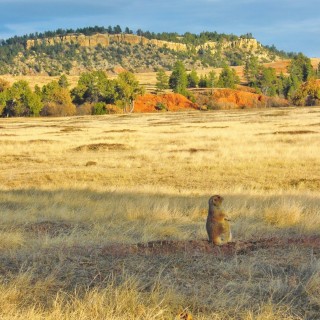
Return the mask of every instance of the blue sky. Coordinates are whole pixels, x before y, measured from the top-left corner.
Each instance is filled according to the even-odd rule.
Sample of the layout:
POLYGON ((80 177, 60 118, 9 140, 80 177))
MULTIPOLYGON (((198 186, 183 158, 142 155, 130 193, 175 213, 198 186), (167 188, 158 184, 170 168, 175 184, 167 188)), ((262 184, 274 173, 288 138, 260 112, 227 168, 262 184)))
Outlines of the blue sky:
POLYGON ((320 57, 320 0, 175 0, 44 0, 0 0, 0 38, 5 39, 12 36, 63 28, 74 28, 98 25, 99 26, 113 26, 119 24, 123 29, 127 26, 134 31, 140 28, 145 31, 162 32, 162 31, 183 33, 187 31, 198 34, 202 31, 214 31, 239 35, 251 32, 255 38, 263 44, 268 45, 274 44, 278 49, 287 51, 302 52, 310 57, 320 57))

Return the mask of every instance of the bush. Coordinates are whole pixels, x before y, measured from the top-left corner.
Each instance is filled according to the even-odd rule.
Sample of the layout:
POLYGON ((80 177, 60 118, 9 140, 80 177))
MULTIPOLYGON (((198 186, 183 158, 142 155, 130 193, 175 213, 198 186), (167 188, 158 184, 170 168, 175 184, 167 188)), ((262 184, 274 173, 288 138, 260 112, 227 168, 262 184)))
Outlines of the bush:
POLYGON ((167 111, 168 109, 166 105, 162 102, 157 102, 157 103, 155 107, 156 110, 161 111, 167 111))
POLYGON ((212 102, 208 104, 207 108, 210 110, 221 110, 238 109, 243 108, 245 107, 240 107, 236 104, 232 102, 224 101, 215 101, 213 100, 212 102))
POLYGON ((288 107, 289 105, 288 101, 284 99, 282 99, 278 97, 269 97, 267 101, 267 107, 288 107))
POLYGON ((64 105, 53 102, 47 102, 41 112, 41 115, 44 116, 70 116, 75 115, 77 110, 76 109, 75 105, 71 104, 68 104, 64 105))
POLYGON ((122 110, 122 109, 115 105, 111 104, 106 104, 106 113, 109 114, 116 114, 124 112, 122 110))
POLYGON ((76 113, 78 115, 92 115, 93 111, 93 107, 91 103, 87 103, 83 104, 78 107, 77 106, 76 113))
POLYGON ((93 105, 92 111, 94 115, 101 115, 106 114, 106 104, 103 102, 98 102, 93 105))

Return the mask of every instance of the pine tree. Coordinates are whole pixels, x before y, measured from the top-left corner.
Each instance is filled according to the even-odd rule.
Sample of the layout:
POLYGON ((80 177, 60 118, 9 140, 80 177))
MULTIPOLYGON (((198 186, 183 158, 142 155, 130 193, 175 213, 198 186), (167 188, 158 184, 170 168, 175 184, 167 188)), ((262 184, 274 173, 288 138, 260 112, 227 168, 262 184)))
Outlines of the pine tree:
POLYGON ((293 58, 288 68, 288 70, 290 74, 290 76, 296 77, 300 82, 303 82, 308 80, 315 75, 315 73, 312 66, 310 58, 307 57, 301 53, 298 54, 298 55, 293 58))
POLYGON ((187 95, 187 89, 186 91, 187 85, 187 74, 185 68, 185 67, 182 61, 177 61, 174 66, 173 69, 172 73, 169 79, 169 85, 172 90, 177 93, 184 94, 182 95, 187 95))
POLYGON ((236 73, 234 69, 230 69, 230 67, 229 66, 225 66, 221 72, 219 76, 218 83, 217 82, 218 87, 229 88, 230 88, 234 89, 236 86, 240 81, 240 80, 236 73))
POLYGON ((244 75, 247 81, 249 86, 254 87, 256 86, 257 79, 259 75, 261 66, 258 61, 257 57, 253 56, 249 56, 251 57, 247 59, 245 63, 244 70, 244 75))
POLYGON ((157 83, 156 81, 156 86, 157 92, 163 92, 167 89, 169 88, 168 81, 169 81, 169 77, 166 74, 164 69, 163 68, 159 68, 156 75, 157 83))
POLYGON ((194 70, 192 70, 187 76, 188 86, 187 84, 188 88, 196 88, 198 84, 199 80, 199 78, 197 72, 194 70))

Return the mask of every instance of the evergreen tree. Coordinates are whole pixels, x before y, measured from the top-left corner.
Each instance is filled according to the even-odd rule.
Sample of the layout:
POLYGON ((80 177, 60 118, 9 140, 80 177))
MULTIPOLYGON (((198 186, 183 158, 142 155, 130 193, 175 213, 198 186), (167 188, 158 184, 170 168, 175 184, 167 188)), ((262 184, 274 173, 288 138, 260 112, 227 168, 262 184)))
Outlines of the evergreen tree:
POLYGON ((261 91, 264 95, 271 96, 275 96, 277 93, 278 80, 276 74, 275 69, 273 68, 268 68, 262 67, 261 70, 261 74, 257 80, 257 85, 261 90, 261 91))
POLYGON ((208 84, 208 79, 207 75, 201 75, 199 80, 198 85, 201 88, 207 88, 208 84))
POLYGON ((66 75, 62 74, 64 75, 61 75, 58 81, 59 86, 63 88, 68 88, 70 84, 69 83, 67 78, 66 75))
POLYGON ((188 82, 187 87, 190 88, 196 88, 198 84, 199 80, 199 78, 197 72, 194 70, 192 70, 187 76, 187 80, 188 82))
POLYGON ((174 91, 172 92, 179 93, 185 95, 187 95, 187 89, 186 91, 187 85, 187 74, 185 68, 185 67, 182 61, 177 61, 174 66, 171 75, 169 79, 169 87, 174 91))
POLYGON ((168 82, 169 78, 166 74, 164 69, 163 68, 159 68, 156 75, 157 82, 156 83, 156 88, 158 92, 164 92, 166 88, 167 90, 169 87, 168 82))
POLYGON ((307 57, 301 53, 300 53, 294 57, 291 62, 288 68, 291 77, 296 77, 300 83, 308 80, 315 75, 315 73, 312 66, 310 58, 307 57))
POLYGON ((115 92, 114 85, 114 81, 108 79, 106 74, 102 71, 94 71, 92 72, 87 72, 80 75, 77 86, 73 89, 71 93, 73 97, 74 103, 81 104, 86 102, 93 103, 100 102, 105 102, 109 103, 114 102, 115 92))
POLYGON ((218 87, 229 88, 230 88, 234 89, 236 86, 236 84, 240 83, 240 80, 238 76, 237 75, 235 70, 230 68, 229 66, 225 66, 221 72, 219 76, 218 83, 217 82, 218 87))
POLYGON ((283 92, 286 99, 290 99, 294 94, 295 92, 299 87, 301 83, 298 78, 297 76, 290 76, 285 79, 283 87, 283 92))
POLYGON ((254 87, 256 86, 257 79, 259 76, 261 66, 258 61, 258 58, 254 56, 250 56, 246 61, 245 63, 244 70, 244 75, 247 81, 249 86, 254 87))
POLYGON ((208 73, 207 82, 207 87, 213 89, 216 84, 216 74, 214 70, 212 70, 208 73))

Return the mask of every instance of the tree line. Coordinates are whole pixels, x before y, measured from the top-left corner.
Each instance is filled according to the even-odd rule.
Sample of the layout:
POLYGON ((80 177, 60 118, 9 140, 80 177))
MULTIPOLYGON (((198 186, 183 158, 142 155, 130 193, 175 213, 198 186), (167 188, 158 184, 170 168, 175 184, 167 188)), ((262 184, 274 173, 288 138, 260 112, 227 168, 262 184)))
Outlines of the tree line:
POLYGON ((16 116, 68 116, 78 114, 103 114, 115 112, 115 108, 124 108, 134 100, 137 95, 143 94, 143 91, 133 73, 127 71, 120 73, 116 79, 109 79, 103 70, 83 73, 80 77, 76 87, 69 91, 69 84, 66 76, 62 75, 58 81, 52 81, 42 87, 36 86, 33 91, 27 81, 21 80, 15 82, 11 85, 6 81, 0 78, 0 114, 7 117, 16 116))
MULTIPOLYGON (((287 99, 296 105, 311 105, 318 104, 320 100, 320 83, 315 80, 320 77, 320 62, 316 69, 314 69, 309 58, 299 52, 291 61, 288 67, 288 75, 281 74, 277 76, 275 68, 266 67, 260 63, 256 57, 252 56, 247 59, 244 68, 244 75, 248 86, 254 88, 256 92, 272 97, 276 96, 287 99)), ((224 66, 218 77, 212 69, 208 74, 199 76, 195 70, 188 73, 182 61, 177 61, 174 66, 171 75, 167 76, 164 69, 157 70, 157 80, 156 87, 158 92, 162 92, 166 89, 171 89, 175 92, 182 94, 192 99, 192 95, 187 88, 228 88, 235 89, 240 80, 234 69, 231 68, 227 65, 224 66)))
MULTIPOLYGON (((136 96, 145 93, 133 73, 127 71, 120 73, 116 79, 109 79, 104 71, 94 71, 82 73, 76 86, 70 90, 66 75, 62 75, 58 81, 52 81, 42 87, 36 86, 33 91, 27 81, 19 80, 10 85, 5 79, 0 79, 0 116, 68 116, 76 114, 103 114, 115 112, 131 104, 136 96)), ((288 68, 288 75, 281 74, 277 75, 274 69, 265 67, 259 63, 255 57, 249 57, 244 67, 244 73, 248 86, 254 88, 256 92, 272 97, 276 96, 288 99, 295 105, 320 105, 320 84, 317 80, 320 76, 320 64, 314 69, 309 58, 299 53, 291 62, 288 68)), ((168 76, 164 69, 158 69, 156 76, 157 80, 156 87, 158 92, 162 92, 168 89, 194 99, 189 88, 230 88, 235 89, 240 80, 234 69, 225 64, 219 76, 212 70, 207 74, 199 76, 195 70, 187 72, 183 62, 178 60, 174 65, 172 72, 168 76)))

